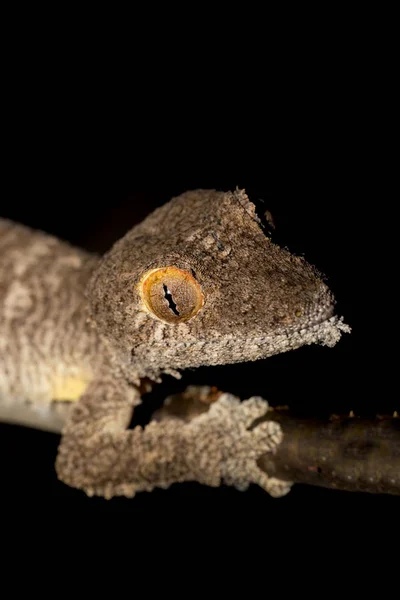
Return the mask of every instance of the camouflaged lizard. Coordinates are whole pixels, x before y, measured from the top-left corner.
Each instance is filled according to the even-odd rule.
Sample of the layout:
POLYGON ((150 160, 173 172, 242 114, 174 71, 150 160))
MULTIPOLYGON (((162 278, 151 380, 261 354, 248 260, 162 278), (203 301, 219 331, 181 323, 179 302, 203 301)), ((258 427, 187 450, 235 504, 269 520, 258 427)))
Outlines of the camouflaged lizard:
POLYGON ((140 382, 144 377, 159 382, 163 374, 176 375, 184 368, 257 360, 315 342, 332 347, 349 328, 334 313, 334 297, 316 270, 304 260, 275 245, 263 230, 255 208, 244 191, 222 192, 196 189, 173 199, 127 233, 102 259, 48 235, 8 221, 0 220, 0 419, 63 432, 55 467, 59 478, 67 484, 107 498, 117 495, 132 496, 138 491, 168 486, 172 483, 193 480, 215 487, 224 482, 243 490, 255 482, 276 497, 289 491, 291 483, 267 475, 256 462, 264 453, 274 452, 283 438, 279 422, 261 419, 269 409, 266 401, 255 397, 243 402, 223 393, 206 411, 184 422, 172 418, 154 419, 145 427, 128 428, 135 406, 141 403, 140 382))

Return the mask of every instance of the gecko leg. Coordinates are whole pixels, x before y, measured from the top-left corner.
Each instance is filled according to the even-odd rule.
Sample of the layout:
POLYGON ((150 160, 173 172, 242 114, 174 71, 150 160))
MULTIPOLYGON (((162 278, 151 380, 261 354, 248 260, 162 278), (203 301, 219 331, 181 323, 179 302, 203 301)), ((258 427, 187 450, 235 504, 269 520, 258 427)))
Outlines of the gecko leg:
POLYGON ((252 398, 241 403, 238 399, 228 394, 222 394, 206 413, 201 414, 185 424, 178 420, 152 421, 144 428, 127 429, 135 406, 140 403, 139 393, 135 388, 111 377, 91 383, 87 391, 73 408, 63 432, 56 463, 58 477, 67 484, 84 490, 89 495, 99 495, 108 498, 120 495, 131 497, 138 491, 150 491, 156 487, 166 488, 174 482, 195 481, 212 486, 219 486, 222 482, 242 490, 246 489, 250 483, 257 483, 274 496, 286 494, 290 488, 287 483, 269 478, 257 465, 257 459, 263 454, 273 450, 283 438, 279 424, 268 420, 251 430, 248 429, 254 421, 266 413, 269 405, 260 398, 252 398))

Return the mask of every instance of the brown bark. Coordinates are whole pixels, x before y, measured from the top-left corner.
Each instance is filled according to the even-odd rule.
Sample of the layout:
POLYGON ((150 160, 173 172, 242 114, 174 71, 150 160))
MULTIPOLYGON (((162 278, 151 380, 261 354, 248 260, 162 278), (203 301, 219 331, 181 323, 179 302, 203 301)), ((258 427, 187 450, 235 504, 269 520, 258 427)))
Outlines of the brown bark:
POLYGON ((275 454, 265 454, 258 461, 259 466, 271 476, 294 482, 344 490, 375 493, 400 494, 400 420, 397 416, 366 419, 351 416, 343 417, 333 417, 329 420, 300 418, 292 415, 286 410, 272 410, 258 422, 268 419, 279 422, 284 432, 283 440, 275 454))
MULTIPOLYGON (((294 415, 286 409, 270 409, 264 417, 253 423, 252 428, 264 420, 273 420, 280 423, 284 434, 283 440, 274 453, 265 454, 258 461, 259 466, 269 475, 284 480, 342 490, 375 493, 383 493, 400 495, 400 419, 396 413, 392 416, 378 416, 373 419, 359 418, 352 415, 342 416, 333 416, 329 419, 303 418, 294 415)), ((172 416, 187 421, 208 410, 209 404, 217 400, 221 392, 214 388, 192 386, 183 392, 167 399, 164 405, 152 418, 161 419, 172 416)))

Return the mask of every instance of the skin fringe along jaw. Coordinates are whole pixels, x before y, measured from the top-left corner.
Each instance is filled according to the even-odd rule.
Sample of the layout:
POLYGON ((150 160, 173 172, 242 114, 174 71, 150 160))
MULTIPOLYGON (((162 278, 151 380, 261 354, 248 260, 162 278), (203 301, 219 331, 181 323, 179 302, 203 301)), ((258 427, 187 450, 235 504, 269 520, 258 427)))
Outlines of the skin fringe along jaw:
POLYGON ((0 284, 6 295, 0 293, 0 337, 3 343, 3 377, 0 369, 0 395, 17 405, 18 398, 30 401, 38 413, 53 402, 56 384, 59 400, 72 395, 80 396, 72 405, 63 428, 55 470, 65 484, 102 496, 128 495, 181 481, 196 481, 215 486, 223 481, 244 490, 250 482, 259 484, 272 495, 281 495, 286 489, 262 472, 255 461, 265 453, 272 452, 280 441, 280 425, 266 421, 251 429, 251 423, 265 415, 269 405, 255 397, 243 402, 228 395, 218 398, 208 411, 184 424, 168 419, 129 429, 134 407, 141 403, 140 378, 158 379, 161 374, 191 367, 251 361, 315 342, 333 346, 348 327, 333 312, 334 298, 316 270, 301 259, 272 243, 260 226, 253 206, 244 191, 222 193, 211 190, 193 190, 173 199, 131 230, 101 259, 44 234, 1 220, 0 284))
POLYGON ((265 234, 259 222, 254 205, 243 191, 223 193, 210 190, 196 190, 177 197, 155 211, 117 243, 102 260, 89 285, 92 316, 99 329, 131 366, 132 376, 158 378, 163 371, 169 373, 190 367, 252 361, 308 344, 316 343, 333 346, 343 333, 351 330, 341 319, 333 315, 335 300, 317 270, 303 259, 274 244, 265 234))

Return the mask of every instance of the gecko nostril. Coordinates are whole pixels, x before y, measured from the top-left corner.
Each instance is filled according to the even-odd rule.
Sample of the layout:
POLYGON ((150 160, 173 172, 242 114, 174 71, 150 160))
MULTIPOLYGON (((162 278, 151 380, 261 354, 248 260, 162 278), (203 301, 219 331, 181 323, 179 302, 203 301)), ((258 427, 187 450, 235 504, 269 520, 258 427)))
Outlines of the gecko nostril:
POLYGON ((167 286, 163 283, 164 296, 167 301, 168 301, 169 307, 175 315, 179 316, 180 314, 178 310, 177 311, 177 306, 173 299, 171 292, 169 291, 167 286))

